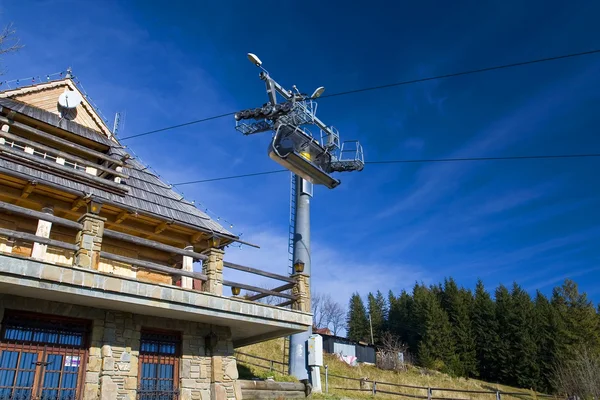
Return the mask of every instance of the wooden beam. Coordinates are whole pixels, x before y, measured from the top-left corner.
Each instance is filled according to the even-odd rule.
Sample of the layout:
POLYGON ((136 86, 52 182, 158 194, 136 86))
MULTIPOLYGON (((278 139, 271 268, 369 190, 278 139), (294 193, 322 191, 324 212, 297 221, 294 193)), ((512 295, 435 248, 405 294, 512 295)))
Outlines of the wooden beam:
POLYGON ((74 244, 66 243, 64 242, 46 238, 32 234, 24 232, 19 232, 7 229, 0 228, 0 235, 6 236, 11 238, 24 240, 38 243, 60 248, 74 251, 78 251, 78 247, 74 244))
POLYGON ((294 300, 290 300, 274 305, 277 307, 285 307, 293 304, 294 302, 294 300))
POLYGON ((205 281, 207 280, 207 276, 201 273, 176 269, 166 266, 147 261, 140 260, 128 257, 121 256, 114 254, 101 251, 99 256, 106 259, 136 266, 164 273, 175 276, 184 276, 205 281))
MULTIPOLYGON (((291 289, 295 286, 295 283, 289 283, 284 285, 283 285, 273 289, 271 289, 272 291, 279 292, 291 289)), ((266 294, 259 294, 257 295, 251 296, 246 299, 250 301, 254 301, 270 296, 266 294)))
POLYGON ((0 137, 4 137, 11 140, 23 143, 37 149, 65 159, 74 161, 87 166, 91 166, 105 172, 125 179, 129 178, 127 175, 101 165, 89 160, 84 159, 75 155, 58 150, 42 144, 38 142, 32 141, 17 135, 2 131, 0 131, 0 137))
POLYGON ((97 158, 113 162, 121 166, 125 165, 121 160, 111 157, 103 153, 93 150, 89 148, 58 137, 47 133, 41 130, 34 128, 22 123, 0 116, 0 122, 8 124, 33 135, 63 146, 72 150, 78 151, 87 155, 97 158))
POLYGON ((209 257, 200 253, 171 246, 154 241, 123 233, 108 229, 104 229, 104 236, 111 238, 136 244, 137 245, 144 246, 159 250, 184 256, 194 257, 201 260, 205 260, 209 257))
POLYGON ((114 223, 117 224, 119 224, 126 220, 126 219, 132 214, 126 211, 123 211, 117 215, 114 223))
POLYGON ((82 229, 83 225, 77 222, 45 213, 29 209, 1 201, 0 202, 0 210, 7 212, 44 220, 62 226, 78 230, 82 229))
POLYGON ((21 198, 26 199, 33 191, 38 182, 34 180, 35 181, 29 181, 23 189, 21 194, 21 198))
POLYGON ((294 278, 287 276, 277 274, 268 272, 253 268, 236 264, 230 262, 224 261, 223 266, 229 268, 242 271, 275 279, 291 283, 295 283, 296 281, 294 278))
POLYGON ((191 236, 190 241, 193 244, 195 244, 201 241, 204 236, 206 236, 206 233, 204 232, 197 232, 191 236))
POLYGON ((77 211, 80 208, 87 205, 87 198, 83 197, 84 198, 79 198, 74 201, 71 206, 71 210, 73 211, 77 211))
POLYGON ((274 291, 257 287, 236 282, 228 281, 223 281, 223 286, 234 287, 238 287, 238 288, 265 294, 272 296, 286 298, 291 300, 295 300, 296 296, 291 295, 283 293, 279 293, 274 291))
POLYGON ((58 174, 68 179, 81 181, 85 184, 93 186, 97 185, 102 189, 120 193, 121 194, 128 192, 130 190, 127 186, 116 183, 109 180, 100 178, 96 176, 68 167, 62 165, 25 152, 20 150, 16 150, 10 147, 2 146, 0 149, 0 153, 3 153, 11 159, 13 160, 17 158, 19 162, 23 163, 26 159, 30 163, 25 163, 40 169, 40 164, 47 167, 43 169, 49 169, 51 173, 58 174))
POLYGON ((166 228, 172 224, 172 221, 164 221, 155 227, 154 232, 154 234, 159 234, 165 230, 166 228))

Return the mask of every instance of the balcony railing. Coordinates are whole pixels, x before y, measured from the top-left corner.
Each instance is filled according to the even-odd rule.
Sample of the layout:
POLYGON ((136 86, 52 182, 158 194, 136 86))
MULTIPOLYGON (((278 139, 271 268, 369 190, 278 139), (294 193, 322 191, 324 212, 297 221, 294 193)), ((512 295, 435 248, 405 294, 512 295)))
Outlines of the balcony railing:
POLYGON ((0 116, 0 123, 5 123, 0 130, 0 153, 9 158, 18 158, 21 162, 39 164, 56 173, 68 176, 70 179, 83 181, 113 192, 127 192, 127 186, 121 184, 122 180, 129 177, 123 172, 124 162, 119 159, 81 145, 75 144, 22 123, 11 121, 4 117, 0 116), (38 141, 43 141, 60 148, 69 149, 68 151, 62 151, 48 145, 43 144, 38 141), (89 159, 73 154, 83 154, 91 159, 89 159), (27 138, 32 136, 36 141, 27 138))
POLYGON ((181 269, 170 266, 126 256, 107 251, 100 247, 93 250, 94 254, 88 254, 90 250, 89 239, 84 238, 86 221, 77 222, 42 212, 0 201, 0 213, 8 213, 44 221, 77 231, 78 243, 72 243, 26 232, 22 232, 0 227, 0 252, 37 259, 44 262, 69 267, 74 266, 86 268, 91 267, 78 262, 82 251, 91 258, 96 258, 95 270, 106 273, 106 268, 97 268, 104 264, 110 264, 115 267, 111 272, 115 275, 120 275, 135 278, 140 271, 147 271, 170 278, 167 284, 179 286, 183 289, 207 292, 223 296, 223 286, 230 287, 234 297, 253 302, 269 297, 283 299, 274 306, 289 307, 302 311, 302 281, 300 276, 285 276, 221 260, 222 252, 216 252, 221 258, 199 253, 189 249, 183 249, 147 239, 108 229, 103 229, 102 238, 109 238, 115 241, 128 243, 138 247, 145 247, 182 257, 181 269), (284 282, 273 289, 267 289, 243 283, 224 279, 222 269, 217 263, 222 263, 222 267, 284 282), (193 271, 191 267, 194 260, 203 262, 203 272, 193 271), (241 289, 255 293, 251 296, 239 297, 241 289), (43 250, 36 250, 36 246, 44 246, 43 250))

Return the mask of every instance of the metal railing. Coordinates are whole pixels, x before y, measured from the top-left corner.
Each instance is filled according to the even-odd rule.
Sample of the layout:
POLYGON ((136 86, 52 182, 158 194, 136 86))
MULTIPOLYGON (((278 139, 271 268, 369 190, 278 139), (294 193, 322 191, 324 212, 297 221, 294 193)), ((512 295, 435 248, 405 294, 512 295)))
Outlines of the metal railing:
POLYGON ((178 389, 164 390, 151 390, 140 388, 137 391, 137 400, 176 400, 180 398, 178 389))

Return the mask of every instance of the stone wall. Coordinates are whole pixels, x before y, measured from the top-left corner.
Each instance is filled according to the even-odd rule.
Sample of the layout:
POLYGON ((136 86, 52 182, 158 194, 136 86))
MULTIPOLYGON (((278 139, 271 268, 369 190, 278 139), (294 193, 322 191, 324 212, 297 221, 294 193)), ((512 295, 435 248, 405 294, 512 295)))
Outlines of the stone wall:
POLYGON ((0 295, 0 322, 5 309, 19 310, 91 320, 90 344, 87 363, 81 366, 86 369, 85 376, 80 384, 84 400, 136 400, 138 383, 140 338, 142 329, 157 329, 181 333, 181 357, 179 363, 179 380, 180 400, 241 400, 241 390, 237 382, 238 375, 229 328, 213 326, 192 322, 174 320, 92 308, 74 305, 6 295, 0 295))

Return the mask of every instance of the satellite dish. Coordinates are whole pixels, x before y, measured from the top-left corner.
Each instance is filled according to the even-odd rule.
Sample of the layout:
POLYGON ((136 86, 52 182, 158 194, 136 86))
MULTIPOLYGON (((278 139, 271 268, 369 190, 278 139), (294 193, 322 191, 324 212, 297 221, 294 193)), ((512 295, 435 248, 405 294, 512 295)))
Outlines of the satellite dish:
POLYGON ((71 91, 67 90, 59 96, 58 102, 61 107, 65 109, 74 109, 81 103, 83 99, 79 92, 75 91, 71 91))

